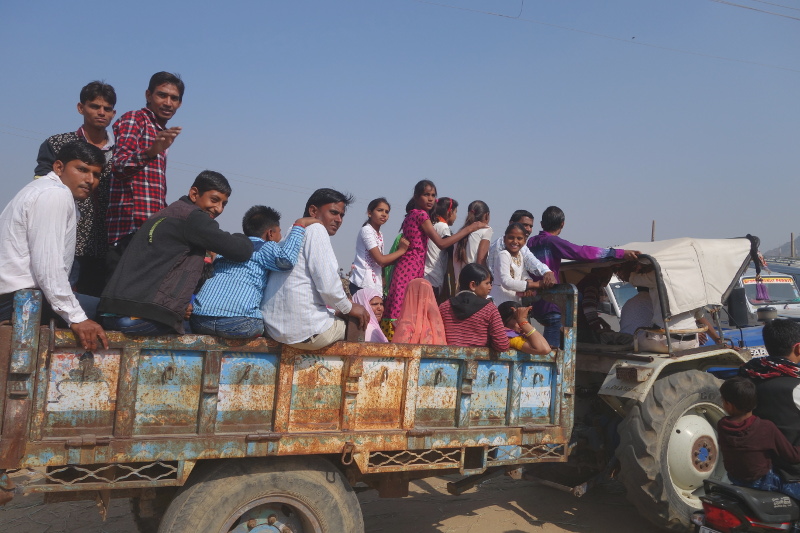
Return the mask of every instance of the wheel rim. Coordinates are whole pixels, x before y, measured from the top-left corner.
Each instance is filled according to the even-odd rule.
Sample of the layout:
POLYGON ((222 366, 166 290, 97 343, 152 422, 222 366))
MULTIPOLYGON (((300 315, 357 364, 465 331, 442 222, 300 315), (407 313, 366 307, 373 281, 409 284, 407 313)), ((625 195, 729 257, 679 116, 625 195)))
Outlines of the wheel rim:
POLYGON ((667 445, 667 465, 669 472, 669 478, 675 493, 691 507, 700 507, 699 497, 703 490, 703 480, 711 478, 721 478, 724 473, 724 468, 720 459, 717 437, 716 424, 725 414, 717 404, 706 403, 692 406, 680 416, 672 428, 667 445))
POLYGON ((282 526, 286 526, 291 529, 292 533, 323 533, 322 525, 312 510, 300 500, 286 495, 270 495, 251 501, 234 511, 221 529, 219 533, 273 533, 282 526), (272 516, 275 516, 274 521, 270 522, 272 516))

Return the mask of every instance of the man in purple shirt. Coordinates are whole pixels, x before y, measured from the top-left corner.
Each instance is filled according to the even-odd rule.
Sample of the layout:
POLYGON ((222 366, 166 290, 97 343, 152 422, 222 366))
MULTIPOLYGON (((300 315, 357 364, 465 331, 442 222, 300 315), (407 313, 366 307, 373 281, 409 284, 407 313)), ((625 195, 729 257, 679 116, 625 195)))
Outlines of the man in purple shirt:
MULTIPOLYGON (((618 259, 633 260, 638 256, 639 251, 576 245, 559 237, 565 223, 565 216, 563 211, 555 206, 550 206, 542 214, 541 221, 542 231, 529 239, 527 245, 533 254, 551 270, 558 281, 562 259, 589 261, 601 261, 609 259, 618 259)), ((557 305, 543 300, 539 300, 533 304, 532 316, 544 326, 544 337, 552 347, 557 348, 560 342, 561 312, 557 305)), ((536 276, 532 276, 535 282, 542 278, 536 276)))

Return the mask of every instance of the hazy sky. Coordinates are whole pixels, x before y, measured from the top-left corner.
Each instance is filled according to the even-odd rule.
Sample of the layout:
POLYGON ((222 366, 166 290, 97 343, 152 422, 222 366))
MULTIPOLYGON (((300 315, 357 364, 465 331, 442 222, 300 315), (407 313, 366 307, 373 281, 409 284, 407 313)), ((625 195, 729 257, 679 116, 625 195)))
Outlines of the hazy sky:
POLYGON ((389 241, 396 233, 415 182, 425 177, 437 183, 439 195, 455 197, 463 207, 476 198, 488 202, 496 234, 501 234, 513 209, 527 208, 538 217, 547 205, 559 205, 568 214, 564 236, 577 243, 607 245, 650 239, 651 220, 657 220, 657 238, 759 235, 764 251, 788 241, 790 231, 798 232, 800 109, 800 0, 730 0, 748 9, 710 0, 447 0, 447 6, 412 0, 177 2, 3 2, 0 6, 0 98, 0 154, 5 174, 0 190, 8 200, 32 177, 38 145, 49 135, 77 129, 82 120, 75 110, 81 86, 98 78, 116 87, 118 115, 143 106, 148 77, 160 69, 180 73, 187 87, 183 105, 169 125, 184 127, 168 155, 168 201, 176 200, 204 167, 223 172, 234 188, 229 206, 219 220, 224 229, 240 230, 241 215, 254 203, 270 205, 282 211, 284 229, 300 216, 308 195, 319 186, 352 192, 357 197, 333 243, 341 265, 348 270, 368 200, 385 195, 394 207, 384 231, 389 241))

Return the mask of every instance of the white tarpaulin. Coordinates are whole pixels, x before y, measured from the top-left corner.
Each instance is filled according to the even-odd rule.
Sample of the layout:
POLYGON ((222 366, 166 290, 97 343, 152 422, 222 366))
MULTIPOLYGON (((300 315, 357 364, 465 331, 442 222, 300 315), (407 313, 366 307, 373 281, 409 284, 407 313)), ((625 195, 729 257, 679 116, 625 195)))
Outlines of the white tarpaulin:
POLYGON ((707 305, 721 305, 723 296, 732 284, 743 265, 748 261, 751 245, 747 238, 725 239, 704 239, 680 238, 653 242, 634 242, 618 247, 628 250, 636 250, 653 257, 659 266, 667 295, 668 308, 670 316, 694 310, 707 305))

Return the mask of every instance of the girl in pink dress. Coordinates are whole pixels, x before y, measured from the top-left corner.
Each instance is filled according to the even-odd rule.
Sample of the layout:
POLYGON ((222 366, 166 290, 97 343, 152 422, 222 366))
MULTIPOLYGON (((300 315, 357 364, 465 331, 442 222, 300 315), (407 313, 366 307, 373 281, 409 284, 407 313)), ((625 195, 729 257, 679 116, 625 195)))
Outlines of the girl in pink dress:
POLYGON ((425 261, 429 239, 441 249, 448 248, 473 232, 488 225, 484 222, 476 222, 461 229, 458 233, 446 238, 440 237, 433 227, 430 216, 436 202, 437 193, 436 186, 429 180, 421 180, 415 185, 413 197, 406 206, 406 216, 401 227, 402 236, 409 242, 407 252, 397 260, 385 304, 385 309, 381 326, 390 342, 394 333, 394 323, 399 316, 407 286, 414 279, 424 277, 425 261))

